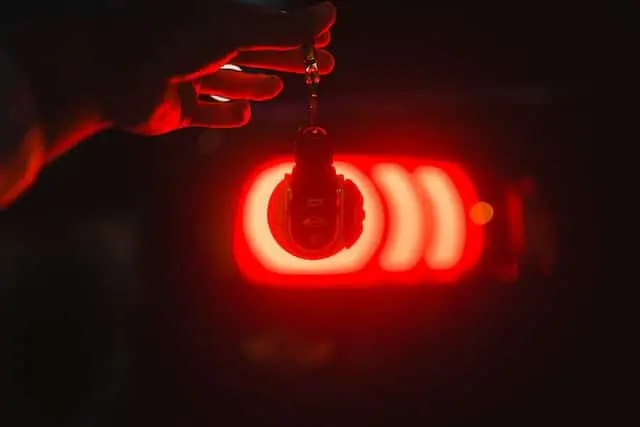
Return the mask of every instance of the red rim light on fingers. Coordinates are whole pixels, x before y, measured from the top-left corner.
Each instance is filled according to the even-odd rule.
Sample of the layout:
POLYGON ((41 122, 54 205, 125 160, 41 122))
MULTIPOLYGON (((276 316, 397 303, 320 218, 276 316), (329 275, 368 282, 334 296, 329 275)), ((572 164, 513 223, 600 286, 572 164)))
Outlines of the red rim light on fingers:
POLYGON ((242 275, 252 284, 277 287, 313 288, 350 287, 384 285, 452 283, 473 269, 478 262, 484 245, 484 227, 471 220, 470 209, 479 202, 475 187, 463 170, 455 164, 408 158, 379 158, 364 156, 337 157, 336 169, 348 179, 353 180, 363 194, 366 216, 362 235, 354 245, 329 258, 318 260, 308 260, 297 258, 281 248, 271 233, 267 220, 267 207, 272 192, 292 166, 292 161, 275 161, 263 166, 248 180, 242 197, 235 231, 234 248, 236 262, 242 275))

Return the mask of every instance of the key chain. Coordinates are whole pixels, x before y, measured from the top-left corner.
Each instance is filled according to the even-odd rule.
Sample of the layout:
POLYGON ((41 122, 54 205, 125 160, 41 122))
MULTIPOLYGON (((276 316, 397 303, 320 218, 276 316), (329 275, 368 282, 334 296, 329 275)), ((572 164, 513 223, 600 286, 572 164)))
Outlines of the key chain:
POLYGON ((318 100, 318 93, 320 74, 315 45, 311 43, 302 47, 303 54, 305 82, 308 88, 307 113, 306 122, 299 128, 295 141, 293 169, 276 188, 269 202, 269 223, 273 236, 283 248, 298 257, 306 259, 318 259, 327 258, 353 245, 363 232, 364 212, 362 194, 354 183, 335 171, 332 145, 326 130, 317 124, 318 100))
POLYGON ((307 119, 307 125, 311 127, 315 126, 317 114, 318 102, 318 91, 320 80, 319 66, 317 60, 317 49, 312 45, 307 45, 303 47, 304 55, 304 60, 305 82, 309 89, 309 97, 307 109, 308 110, 307 119))

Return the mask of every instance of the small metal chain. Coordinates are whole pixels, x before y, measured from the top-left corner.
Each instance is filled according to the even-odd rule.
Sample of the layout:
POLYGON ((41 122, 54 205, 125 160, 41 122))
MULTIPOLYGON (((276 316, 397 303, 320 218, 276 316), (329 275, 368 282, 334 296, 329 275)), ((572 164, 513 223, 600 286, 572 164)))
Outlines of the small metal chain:
POLYGON ((316 122, 318 105, 318 88, 320 81, 320 75, 317 57, 317 51, 313 44, 304 46, 304 64, 305 80, 309 90, 309 97, 307 109, 307 126, 315 126, 316 122))

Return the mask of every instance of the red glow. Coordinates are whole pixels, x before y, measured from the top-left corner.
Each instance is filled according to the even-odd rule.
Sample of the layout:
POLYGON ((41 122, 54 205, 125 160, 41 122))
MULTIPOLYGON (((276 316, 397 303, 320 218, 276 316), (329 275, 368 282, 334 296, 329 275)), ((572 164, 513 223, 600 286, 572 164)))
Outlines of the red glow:
POLYGON ((408 158, 376 158, 361 156, 340 157, 336 163, 336 170, 358 185, 363 195, 366 214, 362 236, 353 246, 327 259, 315 260, 300 259, 285 251, 274 239, 267 222, 267 206, 271 194, 284 175, 291 170, 292 161, 278 161, 262 166, 247 182, 235 231, 235 255, 240 271, 251 283, 268 286, 304 288, 369 286, 383 284, 451 283, 457 280, 476 266, 484 245, 484 228, 472 220, 468 212, 479 201, 475 186, 457 164, 408 158))

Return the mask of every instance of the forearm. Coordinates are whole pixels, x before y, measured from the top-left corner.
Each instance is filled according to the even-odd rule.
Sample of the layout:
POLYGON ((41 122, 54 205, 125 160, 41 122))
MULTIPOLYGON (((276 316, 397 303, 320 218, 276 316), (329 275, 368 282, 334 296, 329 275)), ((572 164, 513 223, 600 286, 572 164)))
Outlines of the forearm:
POLYGON ((0 110, 2 117, 0 124, 0 207, 4 207, 12 201, 26 188, 33 182, 45 158, 44 136, 37 122, 37 116, 35 102, 26 79, 22 72, 6 51, 0 49, 0 110))
POLYGON ((100 130, 108 125, 101 103, 100 91, 100 55, 97 51, 92 31, 96 31, 94 20, 80 17, 44 19, 39 22, 32 22, 28 27, 16 28, 9 32, 4 43, 6 49, 26 80, 35 103, 38 123, 45 135, 47 158, 53 159, 83 139, 100 130))
POLYGON ((83 52, 75 52, 77 58, 69 62, 76 46, 68 44, 64 38, 49 37, 49 33, 45 28, 33 33, 14 32, 3 38, 3 43, 0 47, 0 71, 2 78, 0 85, 0 110, 3 116, 0 125, 0 207, 6 206, 22 193, 35 179, 42 166, 86 138, 108 127, 109 123, 104 117, 91 91, 86 88, 84 80, 74 81, 75 61, 82 57, 83 52))

